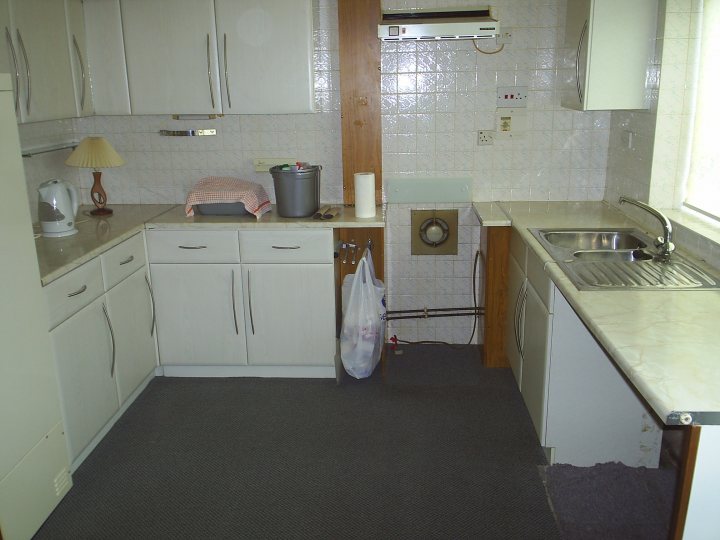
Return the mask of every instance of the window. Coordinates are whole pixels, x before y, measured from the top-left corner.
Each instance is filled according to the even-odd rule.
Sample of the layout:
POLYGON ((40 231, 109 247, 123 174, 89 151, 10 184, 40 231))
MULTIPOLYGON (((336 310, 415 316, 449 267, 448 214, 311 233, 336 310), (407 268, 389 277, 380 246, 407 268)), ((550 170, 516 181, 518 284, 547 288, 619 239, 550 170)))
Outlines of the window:
POLYGON ((685 205, 693 209, 720 220, 720 134, 717 129, 720 122, 720 100, 717 95, 720 87, 720 0, 705 0, 703 10, 696 104, 690 156, 690 166, 686 186, 685 205))

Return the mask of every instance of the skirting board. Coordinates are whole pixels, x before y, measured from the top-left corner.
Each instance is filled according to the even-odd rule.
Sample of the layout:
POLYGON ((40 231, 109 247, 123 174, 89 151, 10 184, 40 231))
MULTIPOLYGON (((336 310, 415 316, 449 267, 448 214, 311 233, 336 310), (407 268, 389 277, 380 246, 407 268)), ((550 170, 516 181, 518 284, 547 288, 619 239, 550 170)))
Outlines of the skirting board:
POLYGON ((156 368, 156 375, 170 377, 250 377, 273 378, 336 378, 335 366, 242 366, 238 365, 220 366, 176 365, 164 365, 156 368))

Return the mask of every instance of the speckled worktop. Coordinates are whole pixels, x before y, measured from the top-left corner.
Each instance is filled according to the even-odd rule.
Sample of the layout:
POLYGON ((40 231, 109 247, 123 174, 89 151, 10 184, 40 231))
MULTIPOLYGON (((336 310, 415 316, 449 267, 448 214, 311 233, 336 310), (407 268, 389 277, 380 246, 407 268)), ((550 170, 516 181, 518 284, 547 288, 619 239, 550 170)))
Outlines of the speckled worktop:
POLYGON ((357 218, 352 207, 342 208, 339 214, 330 220, 315 220, 311 218, 284 218, 277 215, 274 209, 257 220, 254 216, 197 216, 189 218, 185 216, 184 205, 155 205, 130 204, 126 205, 112 205, 114 212, 112 216, 103 218, 90 216, 89 212, 93 207, 80 207, 76 221, 79 234, 58 238, 48 238, 40 236, 35 240, 42 284, 46 285, 137 233, 145 228, 165 229, 199 228, 226 229, 255 228, 305 228, 309 227, 334 228, 384 227, 385 214, 379 207, 375 218, 357 218))
POLYGON ((536 239, 529 233, 528 228, 545 227, 591 227, 610 226, 642 228, 618 211, 603 203, 539 203, 513 202, 509 203, 479 203, 474 206, 482 222, 488 226, 506 226, 510 224, 517 229, 526 243, 545 263, 546 272, 613 360, 661 419, 668 424, 678 424, 680 413, 690 413, 695 424, 720 424, 720 341, 718 337, 720 310, 720 290, 678 291, 578 291, 536 239))

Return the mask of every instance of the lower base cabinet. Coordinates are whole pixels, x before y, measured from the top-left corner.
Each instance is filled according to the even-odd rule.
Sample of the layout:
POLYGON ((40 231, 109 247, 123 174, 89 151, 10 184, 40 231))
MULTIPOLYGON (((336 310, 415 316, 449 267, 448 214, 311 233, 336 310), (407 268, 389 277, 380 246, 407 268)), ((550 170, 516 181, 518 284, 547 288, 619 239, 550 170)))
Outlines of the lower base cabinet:
POLYGON ((155 299, 159 354, 161 363, 167 365, 247 365, 241 272, 239 264, 205 264, 151 264, 152 281, 155 299))
POLYGON ((245 288, 246 328, 248 355, 248 363, 256 365, 333 365, 335 352, 335 330, 334 272, 332 264, 243 264, 243 279, 245 288))
POLYGON ((154 335, 154 321, 151 291, 145 268, 141 268, 106 293, 107 308, 114 333, 116 350, 115 371, 119 401, 121 405, 156 368, 156 353, 154 335))
POLYGON ((119 408, 118 396, 113 367, 113 339, 108 321, 104 297, 101 296, 55 328, 50 333, 55 353, 63 413, 71 462, 74 461, 119 408))

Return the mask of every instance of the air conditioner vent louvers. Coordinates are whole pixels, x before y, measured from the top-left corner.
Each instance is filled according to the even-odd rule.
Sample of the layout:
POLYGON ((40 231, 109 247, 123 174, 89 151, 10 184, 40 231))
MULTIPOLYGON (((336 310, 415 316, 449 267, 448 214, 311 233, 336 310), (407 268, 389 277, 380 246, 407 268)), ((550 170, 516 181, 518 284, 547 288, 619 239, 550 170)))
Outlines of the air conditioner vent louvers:
POLYGON ((498 21, 491 17, 490 8, 476 10, 448 11, 426 11, 420 10, 409 12, 387 12, 383 14, 382 23, 378 25, 378 38, 387 41, 418 40, 444 40, 483 39, 496 38, 500 33, 498 21))

